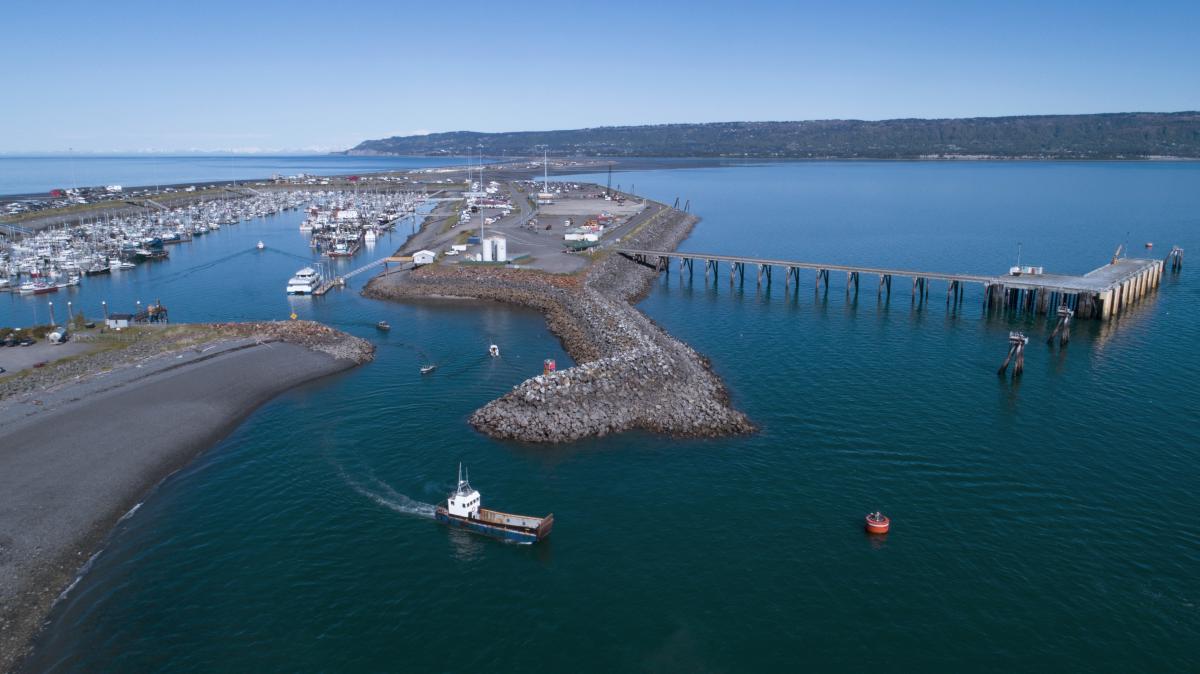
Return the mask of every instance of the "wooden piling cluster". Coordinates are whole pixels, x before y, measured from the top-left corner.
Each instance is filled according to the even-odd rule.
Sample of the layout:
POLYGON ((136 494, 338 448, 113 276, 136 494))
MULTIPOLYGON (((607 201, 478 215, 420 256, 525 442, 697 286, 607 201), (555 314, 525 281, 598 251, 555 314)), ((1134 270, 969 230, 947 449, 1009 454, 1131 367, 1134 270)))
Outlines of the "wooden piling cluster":
POLYGON ((928 299, 929 287, 928 279, 924 277, 913 277, 912 282, 912 297, 913 301, 928 299))
POLYGON ((1055 327, 1046 341, 1048 345, 1052 345, 1057 337, 1060 341, 1060 346, 1066 346, 1070 338, 1070 321, 1074 313, 1073 311, 1064 305, 1059 307, 1057 312, 1058 320, 1055 327))
POLYGON ((1182 270, 1183 262, 1184 249, 1178 246, 1174 246, 1165 259, 1165 265, 1168 266, 1173 273, 1177 273, 1182 270))
POLYGON ((1009 363, 1015 359, 1013 370, 1013 378, 1020 376, 1023 372, 1024 358, 1024 350, 1029 340, 1023 333, 1014 331, 1009 333, 1009 338, 1010 348, 1006 357, 998 371, 999 376, 1004 376, 1008 367, 1009 363))

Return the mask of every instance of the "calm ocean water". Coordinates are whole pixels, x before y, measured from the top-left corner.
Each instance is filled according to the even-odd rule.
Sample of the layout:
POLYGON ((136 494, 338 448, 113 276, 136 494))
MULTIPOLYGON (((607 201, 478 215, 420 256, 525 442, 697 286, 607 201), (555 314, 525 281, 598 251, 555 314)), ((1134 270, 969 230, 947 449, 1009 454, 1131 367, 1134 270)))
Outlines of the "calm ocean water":
MULTIPOLYGON (((795 293, 666 276, 640 307, 663 326, 711 358, 740 408, 763 427, 754 437, 680 442, 637 433, 554 448, 501 443, 476 435, 464 422, 472 410, 537 370, 544 356, 568 361, 538 315, 491 304, 401 305, 364 300, 351 291, 296 303, 299 312, 379 342, 377 362, 286 394, 257 411, 226 440, 165 482, 115 532, 82 581, 56 608, 27 671, 734 671, 1193 670, 1200 636, 1200 525, 1192 515, 1200 467, 1200 286, 1189 268, 1116 322, 1079 324, 1063 352, 1043 347, 1044 321, 983 318, 976 288, 958 311, 947 310, 940 285, 916 308, 903 286, 881 304, 867 278, 858 300, 847 299, 837 277, 827 297, 815 295, 811 275, 795 293), (427 515, 451 484, 461 459, 489 505, 535 514, 554 511, 557 528, 548 543, 524 549, 444 529, 427 515), (1014 326, 1032 334, 1024 379, 1015 384, 994 375, 1014 326), (875 540, 862 533, 862 515, 876 508, 893 517, 893 533, 875 540), (434 377, 416 374, 426 358, 443 364, 434 377), (397 327, 383 336, 370 327, 382 317, 397 327), (483 355, 492 340, 504 350, 498 361, 483 355)), ((683 196, 704 219, 684 248, 946 270, 997 272, 1012 264, 1020 241, 1025 263, 1076 273, 1104 264, 1117 244, 1200 247, 1200 164, 802 163, 620 174, 660 201, 683 196)), ((171 261, 77 291, 80 306, 162 297, 176 320, 277 318, 289 311, 281 284, 307 252, 292 214, 230 227, 173 251, 171 261), (261 237, 269 250, 248 253, 261 237)), ((31 312, 31 297, 0 302, 0 322, 31 312)))
POLYGON ((20 156, 0 155, 0 195, 45 193, 53 189, 119 184, 126 187, 164 185, 197 182, 260 179, 276 174, 285 175, 307 174, 325 175, 407 169, 452 164, 466 160, 422 157, 370 157, 331 155, 184 155, 180 156, 158 155, 124 156, 106 155, 58 156, 20 156))

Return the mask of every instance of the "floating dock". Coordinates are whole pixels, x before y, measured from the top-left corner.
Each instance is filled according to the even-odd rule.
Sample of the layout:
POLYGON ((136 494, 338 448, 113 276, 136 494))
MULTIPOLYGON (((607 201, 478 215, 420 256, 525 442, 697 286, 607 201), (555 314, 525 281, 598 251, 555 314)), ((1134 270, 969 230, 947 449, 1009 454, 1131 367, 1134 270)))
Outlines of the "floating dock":
POLYGON ((339 285, 337 277, 323 280, 313 291, 310 295, 317 296, 322 296, 338 285, 339 285))
POLYGON ((906 270, 712 254, 617 248, 618 253, 634 261, 661 271, 669 271, 672 259, 677 261, 680 274, 692 274, 695 261, 703 261, 706 279, 711 278, 716 284, 723 263, 727 266, 730 286, 738 279, 743 284, 747 265, 754 270, 758 285, 770 284, 775 268, 785 273, 785 287, 794 282, 799 287, 801 270, 813 270, 816 274, 816 288, 828 290, 830 272, 844 272, 846 276, 846 293, 857 295, 862 275, 878 276, 878 295, 891 295, 893 277, 911 278, 913 298, 928 299, 931 281, 946 282, 947 302, 961 303, 965 284, 978 283, 984 288, 984 309, 1001 307, 1045 314, 1065 305, 1079 318, 1109 319, 1159 285, 1164 269, 1178 271, 1182 268, 1183 250, 1175 246, 1164 260, 1154 259, 1114 258, 1110 263, 1080 276, 1038 273, 994 275, 965 274, 906 270))

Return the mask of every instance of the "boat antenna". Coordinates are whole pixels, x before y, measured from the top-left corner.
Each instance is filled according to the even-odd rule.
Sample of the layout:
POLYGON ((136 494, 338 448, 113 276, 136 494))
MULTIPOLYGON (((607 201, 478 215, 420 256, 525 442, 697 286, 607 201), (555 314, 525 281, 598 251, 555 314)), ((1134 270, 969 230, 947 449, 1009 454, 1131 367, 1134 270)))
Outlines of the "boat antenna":
POLYGON ((458 469, 458 483, 461 487, 462 481, 463 483, 462 474, 462 464, 460 461, 458 469))
POLYGON ((1017 265, 1019 267, 1020 267, 1020 263, 1021 253, 1022 244, 1020 241, 1018 244, 1017 265))

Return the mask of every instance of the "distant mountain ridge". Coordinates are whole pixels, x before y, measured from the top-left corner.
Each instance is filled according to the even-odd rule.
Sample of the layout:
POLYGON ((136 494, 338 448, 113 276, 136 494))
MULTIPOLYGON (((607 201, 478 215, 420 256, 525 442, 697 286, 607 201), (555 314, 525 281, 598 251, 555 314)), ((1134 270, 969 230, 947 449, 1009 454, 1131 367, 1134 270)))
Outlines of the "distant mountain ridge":
POLYGON ((951 119, 835 120, 764 122, 736 122, 603 127, 567 130, 489 133, 462 131, 364 141, 345 153, 357 155, 464 155, 482 148, 489 155, 537 156, 544 145, 556 156, 701 157, 895 159, 934 157, 974 157, 1080 159, 1133 159, 1157 157, 1200 158, 1200 111, 1167 113, 1120 113, 994 117, 951 119))

